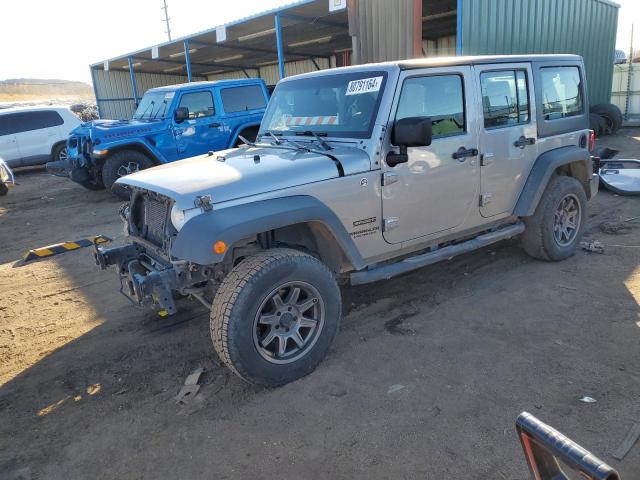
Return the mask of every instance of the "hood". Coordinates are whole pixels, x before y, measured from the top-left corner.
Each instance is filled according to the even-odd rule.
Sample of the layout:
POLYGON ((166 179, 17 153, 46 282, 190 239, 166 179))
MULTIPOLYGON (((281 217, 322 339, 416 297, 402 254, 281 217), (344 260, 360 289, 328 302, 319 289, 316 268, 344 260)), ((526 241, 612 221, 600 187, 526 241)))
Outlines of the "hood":
POLYGON ((94 120, 90 122, 83 123, 72 132, 78 134, 86 134, 90 132, 92 139, 100 139, 106 141, 118 140, 124 137, 146 135, 150 133, 154 133, 163 129, 164 124, 160 119, 152 121, 133 120, 94 120))
MULTIPOLYGON (((194 201, 197 196, 210 194, 214 204, 245 197, 339 177, 338 168, 332 159, 321 153, 277 149, 268 147, 243 147, 175 162, 144 170, 119 179, 118 183, 156 192, 174 199, 177 207, 183 210, 194 208, 194 201)), ((340 161, 343 166, 345 175, 367 171, 371 168, 368 154, 362 150, 351 146, 340 146, 328 152, 340 161)))

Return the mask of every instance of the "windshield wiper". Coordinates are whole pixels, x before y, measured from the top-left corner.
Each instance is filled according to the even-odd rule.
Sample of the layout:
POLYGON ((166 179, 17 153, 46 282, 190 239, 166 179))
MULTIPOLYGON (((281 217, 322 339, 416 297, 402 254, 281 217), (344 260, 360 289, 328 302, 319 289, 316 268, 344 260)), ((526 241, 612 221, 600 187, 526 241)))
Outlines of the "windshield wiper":
MULTIPOLYGON (((272 131, 267 131, 266 130, 265 135, 269 135, 274 141, 276 145, 280 145, 282 143, 281 140, 276 137, 276 133, 275 135, 272 131)), ((282 135, 281 133, 280 136, 282 135)))
POLYGON ((145 117, 144 116, 149 109, 150 108, 155 104, 155 101, 153 99, 150 103, 138 117, 134 116, 133 118, 141 119, 145 117))
MULTIPOLYGON (((164 101, 163 99, 163 104, 162 117, 165 114, 166 110, 168 104, 166 99, 164 101)), ((158 108, 158 109, 151 119, 156 119, 160 110, 160 108, 158 108)))
POLYGON ((316 132, 309 130, 306 131, 296 132, 295 133, 296 136, 312 136, 318 141, 322 148, 326 151, 334 149, 326 141, 321 138, 322 136, 326 137, 328 133, 324 132, 316 132))

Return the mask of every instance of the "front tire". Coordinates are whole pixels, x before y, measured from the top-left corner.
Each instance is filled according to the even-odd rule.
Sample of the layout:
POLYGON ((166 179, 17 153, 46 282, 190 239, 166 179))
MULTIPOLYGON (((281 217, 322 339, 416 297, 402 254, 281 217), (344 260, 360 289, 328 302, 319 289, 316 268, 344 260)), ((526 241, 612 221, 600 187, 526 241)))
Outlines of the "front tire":
POLYGON ((67 151, 67 147, 64 143, 60 143, 53 148, 53 152, 51 153, 51 157, 54 162, 65 162, 69 157, 67 151))
POLYGON ((272 249, 244 259, 233 269, 221 284, 212 305, 211 320, 211 334, 214 347, 222 361, 235 373, 249 383, 269 387, 276 387, 296 380, 312 372, 327 354, 338 330, 341 316, 341 297, 339 288, 332 272, 320 261, 308 254, 293 249, 272 249))
POLYGON ((143 153, 133 150, 123 150, 114 153, 107 158, 102 168, 102 179, 105 187, 118 197, 125 200, 129 199, 130 193, 126 187, 114 184, 119 178, 144 169, 154 166, 153 162, 143 153))
POLYGON ((9 190, 8 187, 4 182, 0 181, 0 196, 6 196, 9 190))
POLYGON ((572 177, 566 176, 553 176, 549 182, 537 207, 533 216, 524 218, 526 229, 522 236, 522 244, 525 251, 532 257, 548 261, 558 261, 563 260, 573 255, 581 239, 587 216, 587 199, 583 188, 579 181, 572 177))

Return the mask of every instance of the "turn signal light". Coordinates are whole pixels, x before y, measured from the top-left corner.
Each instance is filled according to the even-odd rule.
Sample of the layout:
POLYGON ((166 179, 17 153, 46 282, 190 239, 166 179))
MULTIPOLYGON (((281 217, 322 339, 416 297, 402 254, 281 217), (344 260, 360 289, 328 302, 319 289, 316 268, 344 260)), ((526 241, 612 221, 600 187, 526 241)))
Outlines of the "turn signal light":
POLYGON ((223 241, 218 241, 214 243, 213 247, 213 251, 217 254, 222 254, 226 252, 227 246, 225 242, 223 241))

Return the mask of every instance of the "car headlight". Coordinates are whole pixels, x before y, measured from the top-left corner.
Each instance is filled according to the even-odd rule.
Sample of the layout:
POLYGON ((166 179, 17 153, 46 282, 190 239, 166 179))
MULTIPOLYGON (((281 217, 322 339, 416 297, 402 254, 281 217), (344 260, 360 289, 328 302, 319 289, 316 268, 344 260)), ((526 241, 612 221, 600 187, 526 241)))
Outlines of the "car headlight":
POLYGON ((203 212, 200 208, 193 208, 185 210, 178 209, 175 205, 171 211, 170 217, 173 225, 178 231, 182 228, 187 221, 203 212))

